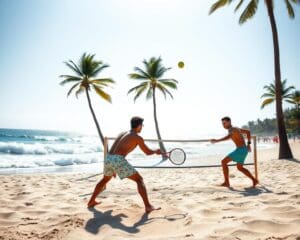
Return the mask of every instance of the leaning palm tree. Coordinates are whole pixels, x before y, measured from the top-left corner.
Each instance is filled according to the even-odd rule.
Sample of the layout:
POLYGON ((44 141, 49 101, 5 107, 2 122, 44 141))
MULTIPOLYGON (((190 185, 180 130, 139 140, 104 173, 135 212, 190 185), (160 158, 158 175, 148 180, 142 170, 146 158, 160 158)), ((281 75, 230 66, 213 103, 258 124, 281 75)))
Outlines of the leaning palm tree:
MULTIPOLYGON (((162 78, 165 73, 172 68, 167 68, 162 65, 162 60, 160 57, 158 58, 153 57, 148 60, 143 61, 144 66, 144 70, 138 67, 134 67, 134 73, 129 74, 130 79, 141 81, 138 85, 132 88, 128 92, 128 94, 134 92, 135 96, 134 97, 134 101, 140 97, 146 91, 146 99, 148 100, 152 98, 153 103, 154 117, 155 124, 157 136, 160 141, 162 139, 159 129, 157 117, 156 91, 159 90, 163 94, 166 99, 167 96, 174 97, 168 89, 168 88, 173 89, 177 89, 177 80, 173 79, 166 79, 162 78)), ((166 152, 163 142, 159 141, 159 145, 162 152, 166 152)))
POLYGON ((102 89, 106 87, 115 82, 110 78, 97 78, 97 76, 101 71, 110 66, 106 64, 105 65, 102 61, 98 61, 94 59, 95 54, 88 54, 84 53, 81 58, 79 64, 77 65, 71 60, 65 62, 66 66, 72 70, 75 75, 61 75, 60 77, 65 79, 59 83, 64 86, 67 83, 76 83, 68 90, 67 96, 76 90, 75 94, 77 98, 79 94, 85 92, 87 97, 89 108, 92 114, 93 119, 95 123, 98 133, 103 145, 104 145, 104 138, 91 103, 90 95, 89 91, 92 89, 103 99, 111 103, 111 96, 102 89))
MULTIPOLYGON (((265 98, 261 105, 261 109, 262 109, 266 106, 271 104, 272 103, 276 100, 276 90, 275 83, 271 83, 273 84, 266 85, 263 87, 266 91, 261 97, 261 98, 265 98)), ((293 86, 285 86, 287 85, 287 81, 286 79, 282 81, 282 93, 281 91, 282 100, 287 101, 285 102, 291 103, 293 99, 293 93, 290 92, 296 88, 293 86)))
MULTIPOLYGON (((274 66, 275 78, 276 100, 276 109, 278 132, 280 141, 279 152, 279 159, 288 158, 293 158, 293 156, 288 142, 284 120, 284 116, 282 106, 282 98, 281 94, 282 90, 281 79, 280 58, 279 45, 278 34, 276 22, 274 14, 274 0, 264 0, 268 14, 271 27, 272 31, 273 42, 274 54, 274 66)), ((249 2, 239 18, 239 23, 242 24, 246 22, 247 20, 252 18, 255 14, 258 7, 259 0, 249 0, 249 2)), ((290 18, 294 18, 295 15, 292 4, 300 4, 299 0, 284 0, 290 18)), ((210 10, 210 14, 221 7, 230 4, 234 0, 219 0, 212 5, 210 10)), ((239 0, 235 8, 235 11, 239 10, 242 5, 245 1, 243 0, 239 0)))

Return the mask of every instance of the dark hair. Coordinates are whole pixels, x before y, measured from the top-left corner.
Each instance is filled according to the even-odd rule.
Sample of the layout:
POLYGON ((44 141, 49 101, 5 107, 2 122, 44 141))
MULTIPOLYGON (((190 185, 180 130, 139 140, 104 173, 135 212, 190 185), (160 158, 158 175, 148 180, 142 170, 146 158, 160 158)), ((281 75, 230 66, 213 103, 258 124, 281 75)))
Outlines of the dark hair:
POLYGON ((230 117, 226 116, 227 117, 224 117, 220 120, 225 121, 229 121, 227 122, 231 121, 230 117))
POLYGON ((132 117, 130 122, 131 124, 131 129, 137 128, 137 127, 143 123, 144 119, 140 117, 132 117))

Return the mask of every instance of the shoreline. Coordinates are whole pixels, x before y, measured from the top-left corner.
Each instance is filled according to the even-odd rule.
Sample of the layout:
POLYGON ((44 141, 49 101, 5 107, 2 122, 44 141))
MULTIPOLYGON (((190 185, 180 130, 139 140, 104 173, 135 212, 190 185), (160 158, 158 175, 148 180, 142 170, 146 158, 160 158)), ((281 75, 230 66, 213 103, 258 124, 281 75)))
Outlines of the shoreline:
MULTIPOLYGON (((87 209, 86 204, 96 184, 102 176, 96 175, 92 176, 88 173, 68 173, 0 175, 0 191, 4 194, 0 194, 0 239, 18 240, 22 239, 67 240, 82 240, 107 239, 111 240, 128 239, 178 239, 229 240, 239 238, 244 240, 261 239, 281 239, 294 240, 300 238, 300 196, 298 192, 300 188, 300 143, 291 144, 296 160, 274 160, 278 153, 278 148, 265 151, 259 153, 259 178, 260 184, 254 189, 249 187, 252 183, 234 167, 230 169, 230 177, 231 189, 217 186, 223 179, 221 168, 181 169, 152 169, 141 172, 148 191, 150 201, 153 205, 162 207, 162 209, 145 215, 142 201, 136 189, 136 184, 129 180, 112 179, 103 193, 96 199, 102 202, 93 209, 87 209)), ((253 166, 246 167, 253 173, 253 166)))
MULTIPOLYGON (((67 173, 93 173, 95 174, 101 172, 102 174, 103 161, 97 163, 81 164, 61 166, 52 166, 34 167, 4 168, 0 168, 0 175, 8 175, 13 174, 17 175, 28 174, 44 174, 67 173), (98 169, 99 170, 95 170, 95 168, 98 169)), ((215 158, 215 162, 209 166, 208 164, 204 164, 204 166, 196 164, 191 164, 195 166, 199 166, 199 168, 212 167, 216 167, 220 166, 221 158, 224 156, 217 153, 215 155, 205 156, 193 156, 188 159, 193 162, 197 161, 200 157, 203 158, 215 158)), ((258 155, 258 162, 259 160, 259 154, 263 154, 265 152, 271 151, 279 147, 275 145, 269 145, 267 148, 263 147, 257 149, 258 155)), ((151 165, 147 166, 142 164, 133 164, 131 159, 129 157, 129 162, 135 166, 141 166, 143 167, 138 169, 144 169, 151 168, 151 165)), ((182 168, 192 168, 187 165, 186 166, 182 166, 182 168)), ((160 166, 163 168, 168 168, 163 165, 160 166)), ((169 165, 170 169, 175 166, 169 165)), ((246 162, 249 163, 254 163, 252 162, 246 162)), ((144 158, 147 159, 147 156, 144 158)))

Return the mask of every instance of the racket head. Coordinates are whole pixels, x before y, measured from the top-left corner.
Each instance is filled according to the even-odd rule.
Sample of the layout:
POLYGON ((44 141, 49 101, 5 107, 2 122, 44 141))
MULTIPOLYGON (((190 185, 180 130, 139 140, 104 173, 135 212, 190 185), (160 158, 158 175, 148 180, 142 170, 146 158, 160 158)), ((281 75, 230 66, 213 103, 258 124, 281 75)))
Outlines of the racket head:
POLYGON ((185 162, 186 158, 186 154, 183 149, 179 148, 176 148, 172 149, 169 153, 169 160, 175 165, 181 165, 185 162))

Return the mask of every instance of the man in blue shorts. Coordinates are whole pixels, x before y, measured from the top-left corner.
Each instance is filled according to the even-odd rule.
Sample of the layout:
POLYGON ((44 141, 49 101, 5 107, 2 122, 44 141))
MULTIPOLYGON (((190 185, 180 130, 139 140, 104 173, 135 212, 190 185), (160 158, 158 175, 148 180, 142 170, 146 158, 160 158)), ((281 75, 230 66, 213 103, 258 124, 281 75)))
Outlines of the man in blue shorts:
POLYGON ((254 178, 250 172, 243 166, 245 160, 248 154, 248 152, 251 152, 251 134, 249 130, 237 128, 238 127, 233 127, 231 123, 231 119, 228 117, 223 117, 222 120, 223 127, 228 130, 229 134, 223 138, 219 139, 211 139, 211 142, 214 143, 223 141, 231 139, 235 144, 237 148, 223 159, 222 161, 222 165, 225 182, 220 186, 229 187, 230 187, 229 178, 229 171, 228 166, 227 164, 231 161, 233 161, 237 163, 237 169, 243 173, 252 180, 253 184, 252 187, 254 187, 258 184, 258 180, 254 178), (248 141, 246 146, 245 140, 243 134, 246 134, 248 141))
POLYGON ((102 192, 105 188, 106 184, 110 181, 112 177, 118 174, 121 180, 125 178, 132 180, 137 183, 138 191, 142 198, 145 206, 146 214, 154 210, 158 210, 161 208, 156 208, 150 204, 147 194, 146 188, 144 184, 143 179, 139 173, 135 169, 126 159, 126 156, 138 146, 147 155, 157 154, 161 154, 160 149, 152 150, 147 147, 142 137, 138 135, 141 131, 143 127, 143 119, 139 117, 133 117, 131 120, 131 130, 127 132, 121 133, 117 138, 110 149, 106 158, 104 161, 104 168, 103 177, 101 181, 97 184, 91 197, 88 203, 88 208, 93 207, 100 203, 95 200, 98 194, 102 192))

